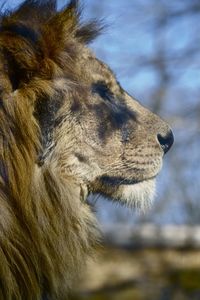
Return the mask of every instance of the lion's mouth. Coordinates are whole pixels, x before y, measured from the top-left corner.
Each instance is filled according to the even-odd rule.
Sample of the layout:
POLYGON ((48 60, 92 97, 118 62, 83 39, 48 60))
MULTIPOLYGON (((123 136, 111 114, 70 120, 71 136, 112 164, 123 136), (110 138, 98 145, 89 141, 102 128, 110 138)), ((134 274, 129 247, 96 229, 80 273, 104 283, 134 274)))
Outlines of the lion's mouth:
POLYGON ((115 176, 109 177, 111 176, 102 176, 100 179, 100 181, 104 184, 111 186, 115 186, 126 185, 134 185, 141 182, 151 179, 153 179, 157 176, 153 176, 150 178, 148 178, 140 180, 132 179, 128 179, 118 176, 117 177, 115 176))

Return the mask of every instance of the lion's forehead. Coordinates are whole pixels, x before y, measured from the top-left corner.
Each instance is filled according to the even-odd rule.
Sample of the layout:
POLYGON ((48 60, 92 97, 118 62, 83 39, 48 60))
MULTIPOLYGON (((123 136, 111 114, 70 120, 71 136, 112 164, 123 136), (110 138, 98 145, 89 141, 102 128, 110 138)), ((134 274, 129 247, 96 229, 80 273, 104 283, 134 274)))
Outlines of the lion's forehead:
POLYGON ((85 80, 89 83, 93 83, 104 80, 109 87, 112 87, 114 93, 115 92, 119 92, 120 88, 119 82, 117 82, 116 77, 113 71, 109 66, 94 55, 92 51, 84 46, 82 46, 80 50, 81 54, 78 60, 79 69, 79 73, 80 77, 83 76, 83 80, 85 80))

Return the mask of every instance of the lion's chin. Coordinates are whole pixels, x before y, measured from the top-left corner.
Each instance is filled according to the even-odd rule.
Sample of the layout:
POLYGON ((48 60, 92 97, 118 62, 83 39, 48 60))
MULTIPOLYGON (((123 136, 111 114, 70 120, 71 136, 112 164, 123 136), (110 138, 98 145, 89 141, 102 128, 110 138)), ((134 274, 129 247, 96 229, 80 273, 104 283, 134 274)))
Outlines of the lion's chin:
MULTIPOLYGON (((116 178, 112 178, 108 180, 104 176, 103 180, 97 180, 94 185, 92 191, 90 189, 89 195, 89 199, 92 199, 94 194, 100 194, 106 199, 119 203, 131 208, 135 208, 141 211, 146 211, 151 205, 153 201, 155 196, 155 192, 156 178, 154 177, 138 182, 131 181, 133 182, 128 181, 124 184, 116 184, 116 178)), ((124 179, 123 183, 126 181, 124 179)))
POLYGON ((111 199, 115 200, 129 207, 137 208, 141 211, 145 211, 146 210, 150 207, 155 196, 155 186, 156 182, 155 178, 154 178, 133 184, 127 185, 120 185, 115 191, 112 195, 110 195, 111 199))

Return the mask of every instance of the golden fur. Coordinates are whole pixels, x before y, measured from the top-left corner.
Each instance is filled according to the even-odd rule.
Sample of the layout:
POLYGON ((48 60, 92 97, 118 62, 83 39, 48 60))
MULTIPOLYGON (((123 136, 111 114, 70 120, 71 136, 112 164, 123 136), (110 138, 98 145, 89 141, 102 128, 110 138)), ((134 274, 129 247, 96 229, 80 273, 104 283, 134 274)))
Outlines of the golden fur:
POLYGON ((153 181, 161 167, 164 143, 157 140, 158 134, 165 136, 170 132, 168 125, 140 105, 123 91, 109 68, 94 57, 85 45, 97 35, 100 28, 95 21, 80 26, 80 13, 77 1, 71 1, 66 8, 57 13, 55 1, 47 1, 27 0, 15 11, 2 13, 0 24, 0 300, 13 300, 62 299, 66 299, 68 293, 88 256, 92 254, 98 235, 95 218, 86 202, 86 198, 89 192, 99 192, 115 199, 123 199, 128 202, 145 201, 149 194, 153 194, 153 181))

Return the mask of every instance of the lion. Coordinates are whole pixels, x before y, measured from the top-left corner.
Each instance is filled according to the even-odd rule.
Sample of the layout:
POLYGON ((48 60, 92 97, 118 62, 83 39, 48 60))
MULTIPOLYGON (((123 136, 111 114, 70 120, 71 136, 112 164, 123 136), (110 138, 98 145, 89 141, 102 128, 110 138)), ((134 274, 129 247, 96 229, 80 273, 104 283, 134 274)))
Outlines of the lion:
POLYGON ((0 25, 0 208, 0 299, 7 300, 67 299, 69 291, 81 272, 88 257, 92 255, 99 237, 99 233, 96 219, 87 201, 88 195, 98 193, 116 201, 133 206, 144 206, 153 198, 155 187, 155 178, 161 169, 163 156, 173 144, 173 135, 169 125, 147 109, 125 92, 108 66, 94 56, 87 46, 101 31, 102 25, 95 20, 83 25, 80 20, 80 11, 78 1, 72 1, 58 12, 55 0, 26 0, 16 10, 1 12, 0 25))

